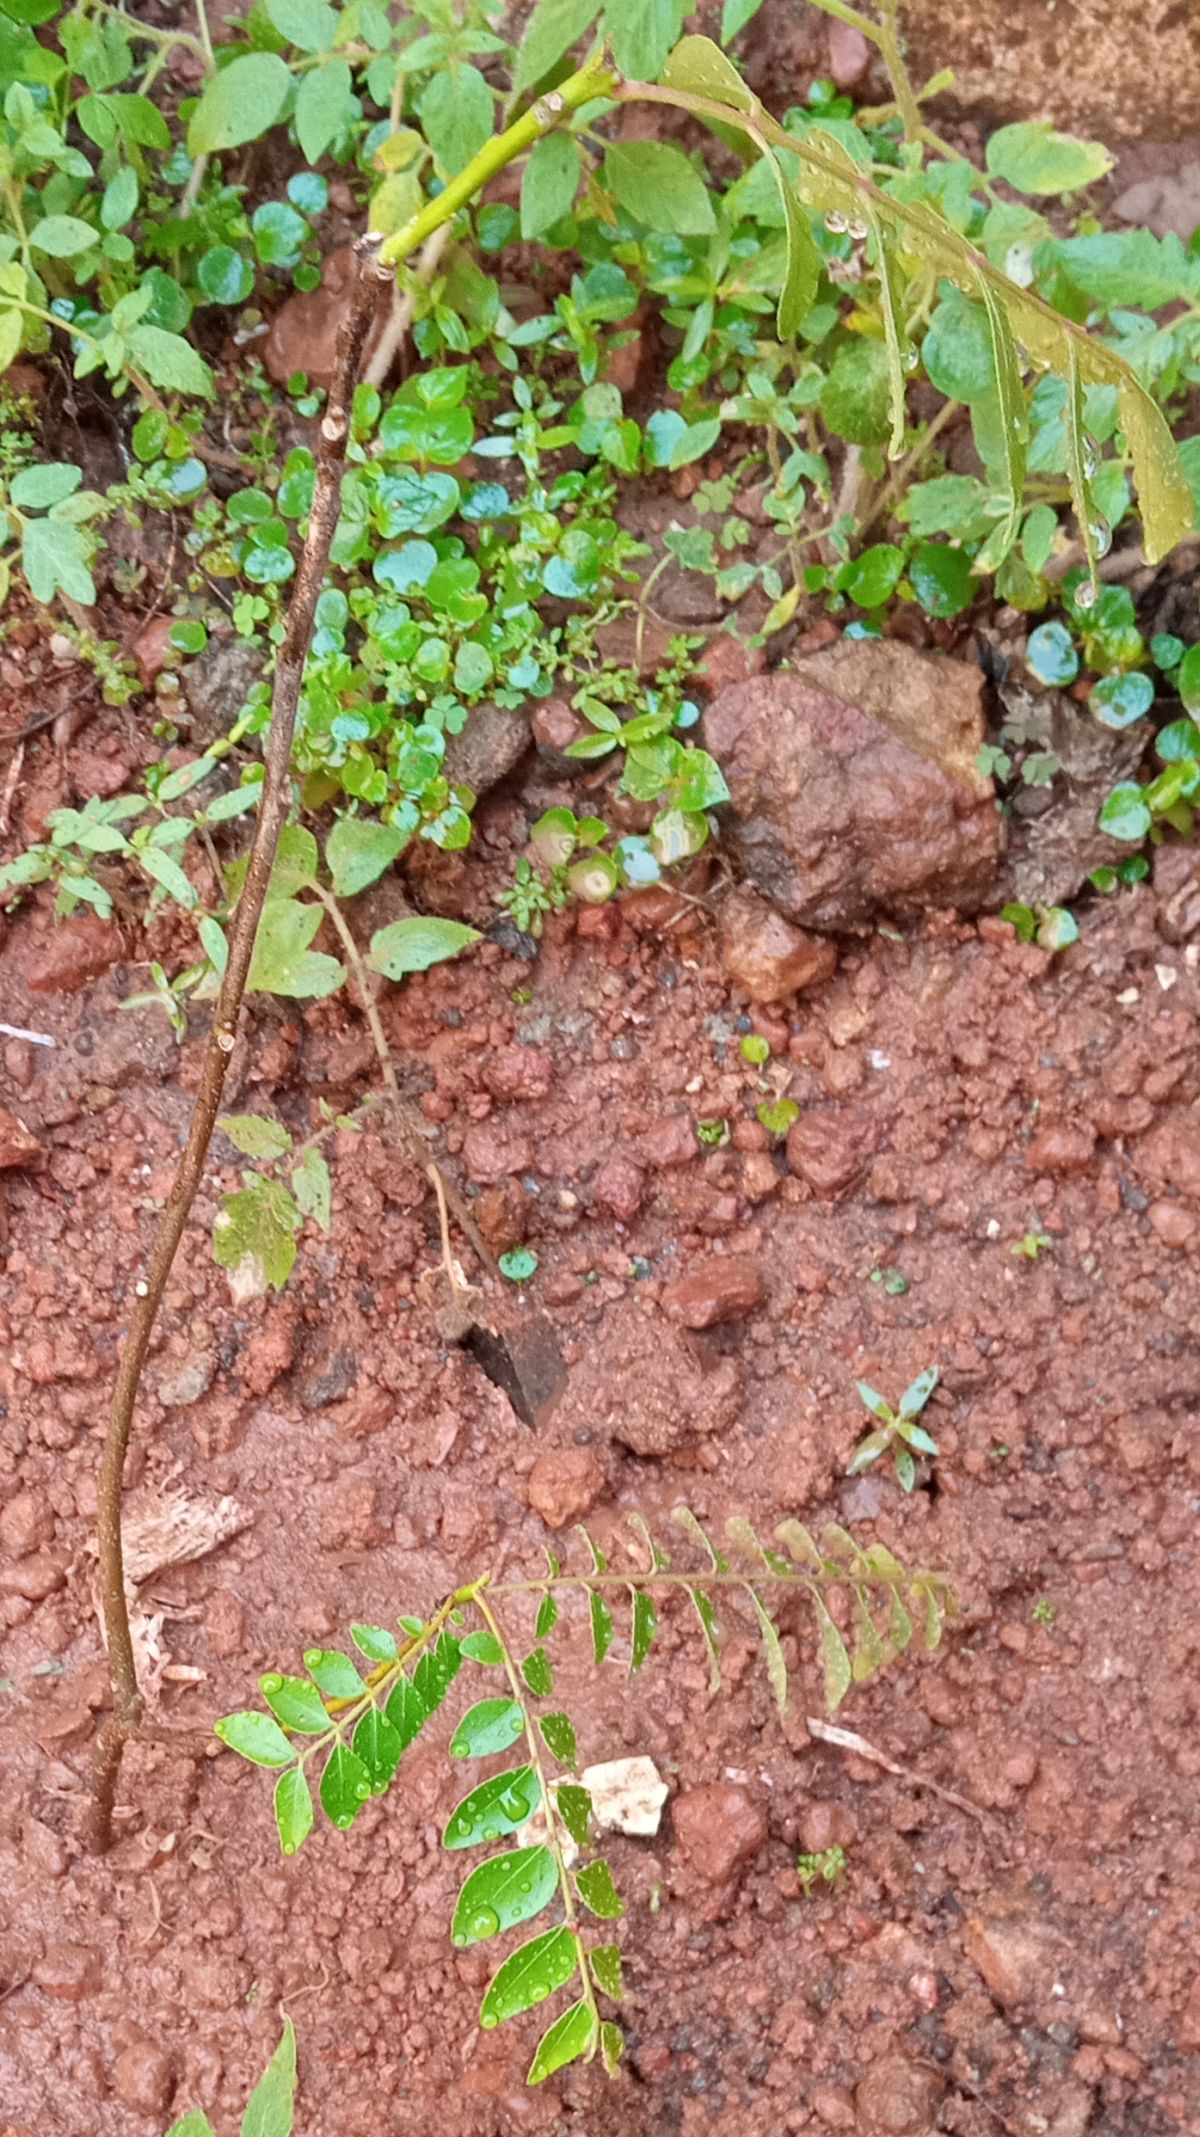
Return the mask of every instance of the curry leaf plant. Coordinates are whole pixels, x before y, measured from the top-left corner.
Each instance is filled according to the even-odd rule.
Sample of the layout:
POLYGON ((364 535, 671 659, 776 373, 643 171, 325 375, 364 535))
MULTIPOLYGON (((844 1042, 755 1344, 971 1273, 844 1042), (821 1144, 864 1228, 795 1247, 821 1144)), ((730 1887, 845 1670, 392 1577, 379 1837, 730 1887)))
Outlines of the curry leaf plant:
POLYGON ((486 2029, 565 1997, 534 2050, 527 2081, 537 2085, 566 2064, 599 2056, 611 2074, 621 2053, 622 1958, 613 1927, 626 1911, 597 1832, 572 1718, 557 1705, 551 1642, 572 1599, 578 1601, 594 1664, 640 1672, 658 1635, 658 1607, 677 1592, 687 1598, 698 1624, 714 1690, 720 1689, 721 1611, 736 1611, 758 1631, 769 1687, 782 1714, 790 1689, 780 1633, 764 1594, 796 1596, 811 1613, 829 1711, 914 1643, 935 1649, 954 1601, 941 1575, 906 1569, 881 1543, 861 1546, 842 1527, 826 1527, 818 1537, 794 1519, 781 1523, 767 1545, 743 1517, 727 1522, 728 1551, 718 1546, 690 1508, 680 1504, 671 1517, 702 1568, 681 1570, 639 1516, 631 1516, 638 1557, 614 1567, 589 1532, 580 1528, 583 1562, 573 1570, 548 1551, 545 1575, 500 1581, 487 1572, 456 1587, 429 1617, 401 1617, 395 1630, 358 1622, 349 1627, 354 1653, 312 1647, 303 1655, 303 1676, 272 1670, 259 1679, 263 1705, 226 1716, 215 1727, 226 1747, 274 1775, 274 1811, 282 1851, 291 1857, 304 1845, 320 1813, 338 1832, 350 1829, 367 1801, 388 1793, 408 1748, 458 1685, 482 1669, 481 1696, 469 1698, 450 1731, 449 1757, 470 1769, 479 1760, 505 1759, 467 1787, 447 1817, 441 1841, 446 1851, 476 1858, 461 1883, 450 1927, 451 1942, 462 1950, 519 1932, 520 1941, 498 1960, 482 1999, 478 2021, 486 2029))

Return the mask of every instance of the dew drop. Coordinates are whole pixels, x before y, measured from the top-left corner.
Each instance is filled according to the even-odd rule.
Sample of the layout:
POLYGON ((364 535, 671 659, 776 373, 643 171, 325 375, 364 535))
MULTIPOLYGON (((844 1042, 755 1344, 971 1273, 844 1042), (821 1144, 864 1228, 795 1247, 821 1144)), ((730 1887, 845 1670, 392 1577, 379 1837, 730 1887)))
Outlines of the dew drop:
POLYGON ((1097 556, 1101 558, 1106 555, 1111 547, 1112 537, 1111 529, 1106 521, 1098 520, 1089 525, 1089 534, 1097 556))
POLYGON ((275 1693, 282 1688, 282 1678, 277 1674, 272 1673, 264 1676, 261 1680, 261 1687, 265 1695, 275 1693))
POLYGON ((851 220, 846 225, 847 230, 852 239, 858 242, 864 241, 868 233, 867 224, 851 220))
POLYGON ((529 1879, 522 1879, 518 1885, 518 1892, 523 1896, 528 1896, 532 1890, 532 1881, 529 1879))
POLYGON ((451 1941, 455 1946, 460 1948, 465 1946, 469 1941, 465 1933, 459 1932, 452 1934, 451 1941))
POLYGON ((371 1787, 369 1782, 365 1781, 356 1784, 355 1791, 356 1796, 361 1800, 365 1800, 371 1793, 371 1787))
POLYGON ((337 1818, 336 1823, 340 1829, 347 1829, 352 1823, 352 1816, 348 1813, 344 1813, 337 1818))
POLYGON ((482 1837, 485 1842, 492 1842, 501 1838, 501 1828, 495 1825, 488 1825, 483 1828, 482 1837))
POLYGON ((497 1913, 489 1907, 481 1907, 470 1919, 471 1934, 477 1939, 483 1939, 495 1935, 501 1926, 497 1913))
POLYGON ((907 345, 902 352, 902 366, 905 371, 911 373, 917 370, 919 362, 918 353, 914 347, 907 345))
POLYGON ((1014 435, 1020 436, 1023 435, 1025 428, 1025 418, 1019 413, 1014 413, 1011 420, 1011 427, 1014 435))
POLYGON ((1076 607, 1085 611, 1090 610, 1094 605, 1096 597, 1096 592, 1094 587, 1090 582, 1086 582, 1077 589, 1074 597, 1076 607))
POLYGON ((497 2022, 497 2015, 490 2011, 488 2012, 482 2012, 480 2018, 480 2023, 483 2028, 489 2029, 495 2026, 497 2022))
POLYGON ((1084 448, 1081 458, 1082 470, 1086 480, 1091 481, 1095 476, 1098 465, 1097 456, 1089 445, 1084 448))
POLYGON ((290 1857, 296 1852, 294 1844, 289 1843, 285 1843, 282 1850, 284 1855, 290 1857))
POLYGON ((320 1664, 322 1657, 322 1651, 314 1649, 305 1652, 304 1659, 306 1668, 310 1669, 320 1664))
POLYGON ((452 1741, 450 1748, 451 1755, 455 1757, 463 1757, 467 1755, 468 1747, 464 1739, 456 1738, 452 1741))
POLYGON ((828 231, 833 234, 842 234, 846 232, 849 226, 846 218, 837 211, 830 211, 825 218, 825 224, 828 231))
POLYGON ((500 1800, 501 1807, 506 1817, 517 1823, 523 1822, 529 1815, 530 1806, 527 1798, 518 1790, 514 1788, 503 1795, 500 1800))

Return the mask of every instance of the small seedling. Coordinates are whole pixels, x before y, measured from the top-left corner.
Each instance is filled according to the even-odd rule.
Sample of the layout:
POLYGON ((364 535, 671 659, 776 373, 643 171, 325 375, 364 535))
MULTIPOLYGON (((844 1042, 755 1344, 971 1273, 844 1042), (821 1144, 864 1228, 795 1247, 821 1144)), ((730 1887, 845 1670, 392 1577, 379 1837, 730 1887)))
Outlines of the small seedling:
POLYGON ((908 1282, 899 1269, 891 1265, 875 1267, 871 1270, 869 1280, 873 1285, 880 1286, 889 1296, 901 1296, 907 1292, 908 1282))
POLYGON ((756 1110, 757 1118, 761 1126, 773 1137, 783 1137, 799 1117, 800 1108, 794 1100, 784 1096, 760 1103, 756 1110))
POLYGON ((836 1844, 814 1853, 803 1853, 798 1856, 796 1867, 797 1875, 806 1897, 810 1896, 815 1884, 819 1879, 835 1889, 846 1868, 846 1856, 843 1848, 836 1844))
POLYGON ((1047 1235, 1028 1230, 1020 1241, 1011 1246, 1010 1251, 1014 1256, 1036 1263, 1044 1252, 1048 1251, 1052 1245, 1052 1239, 1047 1235))
POLYGON ((531 1249, 523 1247, 506 1252, 499 1257, 498 1266, 502 1275, 512 1282, 518 1284, 526 1282, 535 1274, 539 1264, 537 1255, 531 1249))
POLYGON ((724 1147, 730 1141, 730 1129, 728 1121, 723 1118, 697 1120, 696 1127, 697 1138, 703 1147, 713 1149, 724 1147))
POLYGON ((1054 1623, 1057 1615, 1056 1607, 1048 1597, 1042 1596, 1037 1599, 1033 1606, 1032 1615, 1033 1621, 1039 1625, 1048 1626, 1054 1623))
POLYGON ((739 1048, 742 1058, 749 1064, 759 1066, 767 1062, 770 1057, 770 1046, 768 1040, 760 1034, 750 1033, 740 1039, 739 1048))
POLYGON ((904 1492, 912 1492, 917 1478, 913 1450, 932 1457, 938 1454, 937 1444, 926 1430, 916 1422, 938 1382, 941 1370, 934 1365, 919 1375, 904 1393, 897 1409, 893 1410, 883 1397, 863 1381, 857 1384, 858 1394, 870 1413, 879 1420, 879 1429, 868 1434, 855 1451, 846 1473, 850 1476, 858 1476, 893 1448, 897 1478, 904 1492))

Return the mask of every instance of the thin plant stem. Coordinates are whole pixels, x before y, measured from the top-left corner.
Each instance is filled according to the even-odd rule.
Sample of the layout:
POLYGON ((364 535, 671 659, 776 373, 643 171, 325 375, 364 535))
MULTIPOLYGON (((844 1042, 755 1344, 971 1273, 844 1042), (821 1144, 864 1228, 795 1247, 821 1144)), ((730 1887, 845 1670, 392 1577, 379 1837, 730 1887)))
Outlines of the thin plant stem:
POLYGON ((465 1202, 441 1171, 434 1152, 410 1108, 401 1094, 368 969, 344 912, 334 894, 318 884, 315 891, 336 931, 351 972, 376 1053, 392 1115, 403 1141, 407 1143, 434 1187, 441 1210, 446 1202, 483 1266, 491 1274, 496 1270, 494 1261, 465 1202))
MULTIPOLYGON (((180 201, 180 216, 184 219, 190 216, 202 187, 209 160, 208 152, 202 152, 195 160, 180 201)), ((196 9, 201 43, 205 59, 205 74, 210 79, 216 74, 216 63, 206 9, 205 0, 196 0, 196 9)))
POLYGON ((313 505, 275 673, 262 795, 244 883, 229 938, 229 957, 216 1004, 185 1147, 144 1274, 134 1286, 135 1298, 120 1356, 99 1471, 97 1521, 100 1593, 115 1708, 98 1738, 89 1843, 101 1853, 111 1842, 112 1813, 124 1747, 143 1725, 144 1702, 138 1682, 125 1585, 122 1521, 124 1467, 146 1358, 168 1280, 200 1183, 220 1103, 279 837, 291 806, 291 747, 305 662, 340 505, 341 480, 349 434, 349 407, 374 307, 379 274, 376 243, 362 238, 355 247, 355 276, 339 332, 333 386, 321 425, 313 505))

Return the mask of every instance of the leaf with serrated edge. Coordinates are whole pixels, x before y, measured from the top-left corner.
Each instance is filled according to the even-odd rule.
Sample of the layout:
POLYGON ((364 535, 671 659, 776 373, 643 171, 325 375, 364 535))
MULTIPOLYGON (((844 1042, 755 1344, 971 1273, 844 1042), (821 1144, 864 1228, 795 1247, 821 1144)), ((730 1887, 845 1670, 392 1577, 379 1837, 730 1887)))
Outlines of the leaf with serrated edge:
POLYGON ((586 1954, 594 1983, 612 2001, 619 2002, 624 1996, 624 1986, 620 1946, 613 1944, 592 1947, 586 1954))
POLYGON ((527 2085, 535 2086, 570 2063, 594 2054, 598 2036, 598 2020, 593 2006, 581 1998, 558 2017, 548 2029, 539 2043, 527 2076, 527 2085))
POLYGON ((602 1919, 617 1919, 625 1914, 625 1906, 614 1886, 610 1866, 603 1858, 598 1858, 575 1872, 575 1880, 579 1895, 590 1912, 602 1919))
POLYGON ((642 1589, 631 1589, 632 1618, 630 1660, 629 1666, 631 1674, 643 1666, 657 1632, 658 1620, 655 1605, 649 1593, 642 1589))
POLYGON ((486 2028, 531 2009, 568 1983, 577 1970, 579 1953, 576 1934, 562 1924, 527 1942, 505 1960, 488 1986, 481 2005, 479 2022, 486 2028))
POLYGON ((471 1871, 460 1889, 451 1926, 451 1942, 461 1949, 509 1930, 535 1917, 553 1900, 559 1888, 558 1871, 550 1848, 543 1845, 510 1850, 481 1864, 471 1871))
POLYGON ((747 1584, 746 1592, 749 1596, 758 1619, 763 1645, 767 1675, 781 1717, 786 1713, 788 1694, 788 1674, 777 1629, 762 1599, 754 1589, 747 1584))
POLYGON ((530 1765, 526 1764, 491 1777, 463 1798, 452 1813, 443 1835, 443 1848, 454 1850, 500 1839, 524 1824, 536 1809, 541 1799, 540 1782, 530 1765))
POLYGON ((853 1674, 845 1643, 818 1590, 814 1587, 812 1591, 813 1606, 818 1625, 824 1672, 825 1698, 828 1712, 835 1712, 853 1682, 853 1674))

